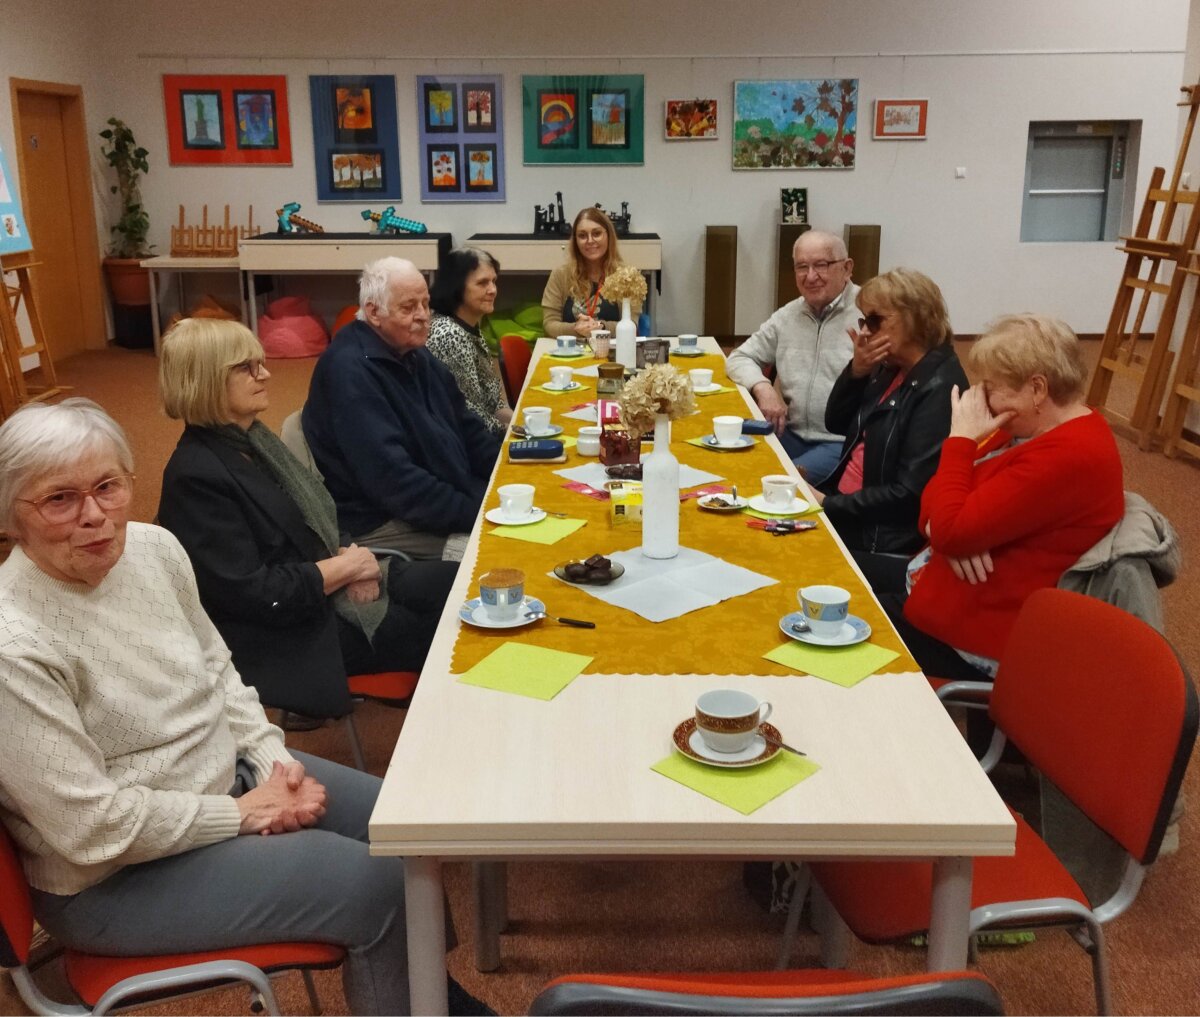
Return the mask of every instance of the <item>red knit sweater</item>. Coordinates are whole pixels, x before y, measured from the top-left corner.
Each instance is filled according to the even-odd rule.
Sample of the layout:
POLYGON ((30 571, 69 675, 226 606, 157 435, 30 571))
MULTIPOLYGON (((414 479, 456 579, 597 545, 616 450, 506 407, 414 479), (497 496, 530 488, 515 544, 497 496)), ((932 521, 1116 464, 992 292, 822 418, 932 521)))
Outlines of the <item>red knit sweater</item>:
POLYGON ((1102 417, 1093 411, 981 462, 975 461, 1008 438, 978 446, 968 438, 952 437, 944 442, 938 470, 923 493, 920 526, 928 524, 933 557, 919 574, 905 606, 905 617, 920 629, 957 648, 998 659, 1019 610, 1028 595, 1037 589, 1057 586, 1060 576, 1120 520, 1124 511, 1121 461, 1111 431, 1102 417), (995 568, 985 583, 972 585, 955 577, 945 556, 967 557, 989 551, 995 568))

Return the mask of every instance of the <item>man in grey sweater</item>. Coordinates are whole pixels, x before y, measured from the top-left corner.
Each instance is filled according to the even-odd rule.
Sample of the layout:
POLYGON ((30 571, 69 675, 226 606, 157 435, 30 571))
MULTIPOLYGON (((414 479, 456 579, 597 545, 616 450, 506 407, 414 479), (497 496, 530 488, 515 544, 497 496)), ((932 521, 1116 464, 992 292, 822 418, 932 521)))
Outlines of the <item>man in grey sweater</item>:
POLYGON ((726 367, 729 378, 749 390, 768 421, 772 423, 786 451, 812 484, 824 480, 837 464, 844 439, 825 428, 825 408, 833 383, 852 357, 853 346, 847 330, 857 327, 858 309, 855 304, 858 288, 851 280, 853 264, 841 239, 831 233, 814 230, 801 234, 793 247, 793 260, 799 297, 776 311, 763 325, 729 356, 726 367), (775 369, 780 389, 779 393, 762 372, 772 365, 775 369))

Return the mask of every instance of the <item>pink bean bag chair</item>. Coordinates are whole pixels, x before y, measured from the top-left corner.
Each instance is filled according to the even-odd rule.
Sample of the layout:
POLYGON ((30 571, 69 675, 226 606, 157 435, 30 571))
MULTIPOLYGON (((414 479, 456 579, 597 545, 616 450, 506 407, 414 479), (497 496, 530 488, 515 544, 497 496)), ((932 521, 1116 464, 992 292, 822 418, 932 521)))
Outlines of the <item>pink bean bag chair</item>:
POLYGON ((299 358, 317 356, 325 349, 329 341, 329 333, 322 319, 312 312, 308 298, 301 296, 279 298, 268 305, 266 313, 259 318, 258 333, 266 355, 272 358, 299 358))

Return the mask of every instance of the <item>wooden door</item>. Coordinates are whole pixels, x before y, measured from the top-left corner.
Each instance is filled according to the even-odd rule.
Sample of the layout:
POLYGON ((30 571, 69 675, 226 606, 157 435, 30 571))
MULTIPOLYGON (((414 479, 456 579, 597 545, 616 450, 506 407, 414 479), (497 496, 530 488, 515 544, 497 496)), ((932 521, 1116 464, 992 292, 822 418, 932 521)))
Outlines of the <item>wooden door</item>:
POLYGON ((90 162, 79 87, 11 79, 19 172, 25 215, 38 265, 30 273, 50 355, 59 360, 89 348, 103 348, 106 338, 95 221, 88 170, 90 162))

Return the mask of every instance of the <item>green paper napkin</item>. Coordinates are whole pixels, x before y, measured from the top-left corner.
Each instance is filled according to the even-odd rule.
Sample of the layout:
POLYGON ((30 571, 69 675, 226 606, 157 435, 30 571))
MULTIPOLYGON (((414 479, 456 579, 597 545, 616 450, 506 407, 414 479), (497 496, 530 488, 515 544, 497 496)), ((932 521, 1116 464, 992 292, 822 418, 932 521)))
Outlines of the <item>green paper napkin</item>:
POLYGON ((548 516, 540 522, 520 526, 500 525, 489 531, 493 535, 545 545, 553 544, 573 533, 586 524, 586 520, 578 519, 564 519, 548 516))
POLYGON ((699 763, 676 752, 653 765, 651 769, 745 815, 749 814, 818 771, 821 767, 812 760, 781 750, 773 760, 754 767, 735 769, 723 769, 699 763))
POLYGON ((457 679, 462 683, 547 701, 553 698, 576 678, 591 661, 592 657, 509 641, 504 643, 457 679))
POLYGON ((795 641, 790 641, 763 655, 766 659, 847 688, 854 686, 900 655, 895 651, 867 642, 845 647, 823 647, 795 641))
POLYGON ((536 385, 532 387, 549 394, 560 395, 579 394, 589 388, 589 385, 580 382, 580 387, 565 389, 555 388, 545 384, 536 385))
MULTIPOLYGON (((740 446, 735 449, 725 449, 716 447, 705 442, 702 436, 697 438, 687 439, 686 443, 705 449, 709 451, 720 452, 740 451, 744 448, 748 448, 750 446, 740 446)), ((756 445, 759 441, 751 436, 751 442, 756 445)))

